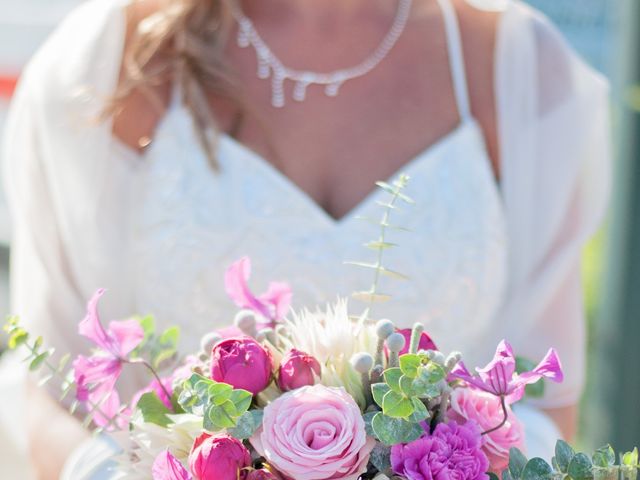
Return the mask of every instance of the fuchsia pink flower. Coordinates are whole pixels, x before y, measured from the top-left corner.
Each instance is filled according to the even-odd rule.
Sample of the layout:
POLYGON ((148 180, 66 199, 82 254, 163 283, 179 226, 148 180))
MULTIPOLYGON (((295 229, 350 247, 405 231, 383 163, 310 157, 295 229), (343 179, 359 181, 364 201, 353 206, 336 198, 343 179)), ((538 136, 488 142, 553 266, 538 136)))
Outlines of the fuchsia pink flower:
POLYGON ((155 460, 152 467, 152 476, 153 480, 191 480, 193 478, 181 463, 167 450, 158 455, 155 460))
POLYGON ((245 480, 247 476, 247 469, 251 464, 251 455, 242 442, 226 434, 211 435, 203 432, 194 442, 189 458, 189 464, 192 474, 199 480, 245 480))
POLYGON ((93 420, 99 426, 106 426, 117 414, 121 407, 119 395, 115 389, 115 384, 122 371, 122 365, 128 361, 127 357, 140 343, 144 336, 143 329, 135 319, 110 322, 106 331, 101 323, 97 308, 99 300, 104 293, 104 289, 99 289, 88 304, 86 317, 79 323, 79 333, 93 342, 97 348, 97 352, 89 357, 79 355, 73 363, 75 381, 77 386, 77 400, 89 403, 89 408, 93 411, 93 420))
POLYGON ((499 345, 493 360, 485 367, 477 370, 478 375, 474 376, 468 371, 463 362, 459 363, 451 373, 451 377, 465 381, 470 386, 497 396, 505 397, 509 404, 519 401, 524 394, 524 389, 527 384, 535 383, 542 378, 547 378, 556 382, 563 382, 563 373, 561 363, 554 349, 550 349, 540 363, 532 371, 516 374, 516 360, 511 347, 504 339, 499 345))
POLYGON ((211 378, 216 381, 226 383, 238 389, 244 389, 256 395, 267 387, 271 381, 272 376, 273 362, 270 352, 260 345, 257 341, 250 337, 246 336, 225 339, 219 342, 214 346, 211 356, 211 378))
POLYGON ((251 273, 251 265, 249 257, 244 257, 231 265, 225 272, 225 286, 227 294, 236 304, 238 307, 252 310, 268 321, 272 323, 284 318, 290 306, 292 294, 288 284, 280 282, 274 282, 270 283, 267 291, 261 295, 255 296, 249 288, 248 283, 251 273))
POLYGON ((393 472, 410 480, 485 480, 489 478, 487 472, 489 465, 489 461, 481 449, 481 435, 478 426, 473 422, 461 425, 453 423, 440 423, 431 434, 422 437, 408 444, 399 444, 392 447, 391 452, 391 462, 393 472))
POLYGON ((315 384, 316 380, 321 374, 321 367, 319 362, 313 357, 296 349, 291 349, 282 359, 277 381, 279 388, 283 391, 293 390, 301 387, 315 384))

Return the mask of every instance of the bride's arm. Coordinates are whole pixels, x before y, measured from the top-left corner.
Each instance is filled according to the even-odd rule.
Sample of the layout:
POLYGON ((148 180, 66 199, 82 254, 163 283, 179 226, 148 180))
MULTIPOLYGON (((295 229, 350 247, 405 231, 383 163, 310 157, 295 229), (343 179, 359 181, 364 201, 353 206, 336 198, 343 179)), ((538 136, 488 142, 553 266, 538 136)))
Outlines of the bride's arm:
POLYGON ((570 442, 574 441, 576 436, 578 420, 578 405, 574 404, 566 407, 544 409, 544 411, 554 422, 558 427, 563 436, 564 439, 570 442))

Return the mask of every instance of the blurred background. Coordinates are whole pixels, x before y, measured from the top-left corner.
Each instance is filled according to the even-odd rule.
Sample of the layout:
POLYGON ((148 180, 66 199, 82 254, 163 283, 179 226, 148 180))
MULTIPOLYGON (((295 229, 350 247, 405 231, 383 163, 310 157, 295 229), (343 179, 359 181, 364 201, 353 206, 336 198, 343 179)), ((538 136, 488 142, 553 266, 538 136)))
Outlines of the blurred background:
MULTIPOLYGON (((628 448, 640 442, 640 416, 637 411, 640 406, 640 347, 640 295, 633 292, 640 281, 640 222, 633 221, 640 212, 640 188, 635 188, 637 178, 640 182, 640 164, 635 161, 640 149, 640 0, 526 0, 551 18, 588 63, 608 77, 612 83, 614 134, 617 174, 611 211, 607 224, 586 249, 584 255, 584 278, 589 329, 589 385, 583 402, 580 445, 586 448, 598 447, 604 440, 611 441, 616 448, 628 448)), ((7 107, 20 72, 27 60, 56 25, 80 0, 0 0, 0 138, 7 107)), ((9 232, 6 207, 0 194, 0 311, 8 313, 8 275, 9 232)))

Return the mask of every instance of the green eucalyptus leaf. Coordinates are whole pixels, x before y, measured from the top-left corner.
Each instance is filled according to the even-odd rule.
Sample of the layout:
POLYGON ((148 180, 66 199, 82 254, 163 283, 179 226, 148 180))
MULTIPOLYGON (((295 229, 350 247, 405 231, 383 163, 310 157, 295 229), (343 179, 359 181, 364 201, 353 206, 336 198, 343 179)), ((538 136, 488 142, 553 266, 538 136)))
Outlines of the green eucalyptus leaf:
POLYGON ((384 395, 392 389, 385 383, 376 383, 371 385, 372 392, 373 398, 377 405, 382 406, 384 395))
POLYGON ((622 456, 621 461, 622 465, 627 466, 637 466, 638 464, 638 458, 639 456, 637 446, 633 451, 624 453, 622 456))
POLYGON ((391 463, 390 459, 391 449, 389 446, 383 444, 377 443, 371 452, 370 457, 370 462, 379 472, 383 472, 388 471, 391 467, 391 463))
POLYGON ((587 480, 593 478, 592 467, 592 463, 588 456, 582 453, 577 453, 572 459, 569 464, 567 472, 570 477, 574 480, 587 480))
POLYGON ((413 379, 418 376, 418 369, 422 364, 422 356, 415 354, 405 354, 399 357, 400 368, 403 374, 413 379))
POLYGON ((559 468, 560 472, 564 473, 568 472, 569 465, 571 461, 575 455, 575 452, 571 446, 566 442, 562 440, 558 440, 555 447, 555 460, 559 468))
POLYGON ((32 371, 39 369, 42 364, 46 361, 50 354, 48 350, 37 355, 31 362, 29 366, 29 370, 32 371))
POLYGON ((399 383, 402 394, 408 397, 414 396, 415 392, 413 386, 413 379, 405 375, 401 375, 399 383))
POLYGON ((413 423, 418 423, 428 419, 430 415, 427 408, 424 404, 420 399, 416 397, 412 397, 411 400, 413 407, 414 411, 407 420, 413 423))
POLYGON ((378 439, 385 445, 393 445, 401 443, 409 443, 419 438, 424 432, 421 426, 402 419, 389 417, 379 412, 373 418, 372 423, 372 427, 378 439))
POLYGON ((245 412, 245 413, 237 419, 236 426, 229 429, 228 433, 235 438, 242 440, 249 439, 258 429, 261 426, 264 414, 263 410, 253 410, 245 412))
POLYGON ((592 458, 593 465, 605 468, 611 466, 615 464, 616 458, 615 452, 610 445, 606 445, 596 450, 592 458))
POLYGON ((218 431, 235 427, 236 423, 237 411, 234 405, 231 401, 228 400, 220 405, 210 405, 207 409, 204 418, 204 429, 212 431, 218 431))
POLYGON ((16 349, 19 346, 23 344, 28 340, 29 336, 28 332, 20 328, 18 328, 12 332, 9 338, 7 345, 10 350, 16 349))
POLYGON ((528 460, 525 456, 518 448, 512 447, 509 452, 509 470, 511 474, 515 478, 520 478, 526 465, 528 460))
POLYGON ((384 379, 387 384, 394 392, 398 393, 402 393, 402 390, 400 386, 400 378, 403 376, 401 368, 391 368, 384 371, 384 379))
POLYGON ((377 438, 373 429, 372 425, 372 421, 374 416, 380 412, 374 411, 372 412, 368 412, 363 415, 363 419, 365 424, 365 430, 367 435, 371 437, 377 438))
POLYGON ((157 354, 155 354, 152 362, 154 369, 159 369, 163 363, 173 358, 176 354, 176 349, 174 348, 161 349, 157 354))
POLYGON ((502 474, 502 480, 520 480, 513 477, 508 469, 505 469, 502 474))
POLYGON ((168 416, 171 412, 160 399, 155 392, 147 392, 141 396, 135 407, 141 412, 145 423, 152 423, 166 428, 171 422, 168 416))
POLYGON ((234 404, 234 406, 238 413, 237 415, 240 415, 247 411, 250 408, 253 397, 252 393, 248 391, 240 389, 236 389, 231 392, 229 400, 234 404))
POLYGON ((215 405, 221 405, 228 400, 229 400, 233 391, 233 387, 227 384, 220 383, 207 384, 207 393, 209 401, 215 405))
POLYGON ((527 462, 522 472, 521 479, 524 480, 551 480, 553 472, 551 466, 544 460, 540 458, 533 458, 527 462))
POLYGON ((392 390, 386 393, 383 399, 383 413, 387 416, 395 418, 407 418, 413 413, 414 409, 412 402, 405 396, 392 390))
POLYGON ((180 328, 176 326, 173 326, 166 329, 159 338, 159 342, 164 346, 170 347, 176 349, 178 345, 180 334, 180 328))

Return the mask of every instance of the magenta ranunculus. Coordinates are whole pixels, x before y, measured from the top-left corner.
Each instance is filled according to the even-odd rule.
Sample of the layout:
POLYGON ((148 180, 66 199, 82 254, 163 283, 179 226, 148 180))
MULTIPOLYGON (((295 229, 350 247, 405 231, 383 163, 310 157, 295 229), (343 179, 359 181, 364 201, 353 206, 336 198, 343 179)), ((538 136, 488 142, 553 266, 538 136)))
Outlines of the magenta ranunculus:
POLYGON ((247 475, 246 467, 251 466, 251 455, 242 442, 226 434, 212 435, 203 432, 195 441, 189 456, 189 466, 192 474, 199 480, 245 480, 247 475))
MULTIPOLYGON (((460 423, 465 423, 470 420, 475 421, 483 431, 488 431, 500 425, 504 418, 504 413, 501 406, 501 399, 490 393, 470 388, 459 388, 454 390, 451 399, 451 407, 448 413, 449 419, 460 423)), ((513 446, 523 451, 525 438, 524 427, 508 405, 507 407, 508 421, 499 429, 483 436, 483 449, 489 460, 491 472, 501 472, 508 466, 509 458, 509 449, 513 446)))
POLYGON ((321 367, 319 362, 313 357, 296 349, 291 349, 282 360, 277 379, 278 387, 283 391, 293 390, 301 387, 315 384, 316 380, 321 374, 321 367))
POLYGON ((391 452, 391 461, 393 472, 410 480, 438 480, 442 479, 469 480, 488 480, 489 461, 482 450, 482 442, 480 429, 473 421, 462 425, 452 422, 439 424, 430 435, 425 435, 419 439, 407 444, 401 444, 393 446, 391 452))
POLYGON ((265 407, 262 427, 250 440, 257 452, 266 458, 267 462, 284 475, 297 480, 327 480, 331 479, 356 480, 366 471, 370 453, 375 444, 374 440, 366 436, 364 423, 360 409, 351 396, 342 388, 328 387, 318 384, 287 392, 265 407))
POLYGON ((226 383, 238 389, 244 389, 256 395, 266 388, 271 381, 273 365, 271 354, 251 337, 235 337, 223 340, 215 345, 212 351, 211 362, 211 378, 216 381, 226 383))

